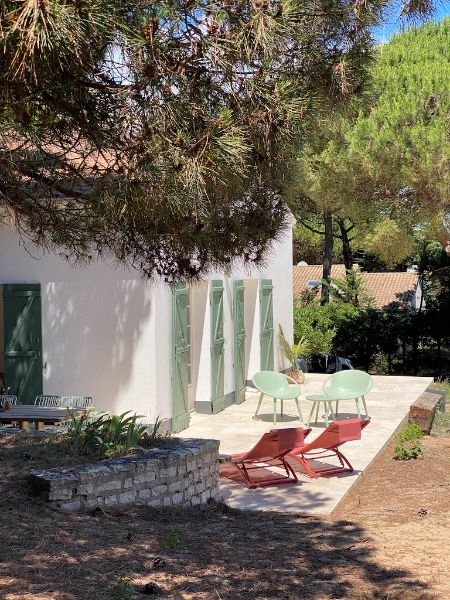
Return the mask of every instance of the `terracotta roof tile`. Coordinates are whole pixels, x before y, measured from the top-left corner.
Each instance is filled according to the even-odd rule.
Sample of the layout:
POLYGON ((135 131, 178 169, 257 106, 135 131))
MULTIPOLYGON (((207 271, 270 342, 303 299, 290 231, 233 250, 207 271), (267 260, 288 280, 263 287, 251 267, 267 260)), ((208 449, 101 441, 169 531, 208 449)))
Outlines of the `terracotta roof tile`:
MULTIPOLYGON (((404 303, 405 300, 409 301, 418 283, 418 274, 413 272, 392 272, 372 273, 361 272, 364 288, 369 295, 373 298, 373 305, 377 308, 382 308, 393 303, 404 303)), ((299 295, 304 291, 309 280, 321 280, 322 276, 322 265, 309 265, 305 266, 293 266, 293 281, 294 295, 299 295)), ((345 276, 345 266, 342 264, 332 266, 331 277, 342 278, 345 276)))

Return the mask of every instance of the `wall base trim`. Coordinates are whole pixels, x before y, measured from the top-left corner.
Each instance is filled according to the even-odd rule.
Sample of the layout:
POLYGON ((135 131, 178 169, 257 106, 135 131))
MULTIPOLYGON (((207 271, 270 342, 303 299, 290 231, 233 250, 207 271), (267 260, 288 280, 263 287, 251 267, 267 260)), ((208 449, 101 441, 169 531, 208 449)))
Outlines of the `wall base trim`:
POLYGON ((235 397, 235 393, 233 392, 229 392, 231 393, 226 394, 224 400, 224 408, 226 408, 234 404, 235 397))
POLYGON ((206 401, 195 401, 194 408, 195 412, 202 414, 207 414, 209 415, 216 414, 226 408, 234 404, 235 392, 230 392, 224 396, 221 400, 221 405, 223 401, 223 407, 219 411, 217 406, 213 408, 213 404, 210 400, 206 401))

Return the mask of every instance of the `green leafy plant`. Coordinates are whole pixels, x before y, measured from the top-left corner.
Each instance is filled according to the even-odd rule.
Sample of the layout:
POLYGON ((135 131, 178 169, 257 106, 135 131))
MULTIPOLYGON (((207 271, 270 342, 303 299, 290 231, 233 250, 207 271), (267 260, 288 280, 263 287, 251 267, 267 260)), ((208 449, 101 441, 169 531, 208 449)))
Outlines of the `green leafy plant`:
POLYGON ((327 355, 331 350, 334 338, 336 334, 335 320, 334 316, 326 307, 322 307, 317 301, 306 306, 300 306, 297 302, 294 308, 294 336, 296 341, 304 340, 307 345, 309 356, 312 354, 320 354, 327 355))
POLYGON ((161 418, 157 416, 154 423, 147 427, 140 441, 141 445, 145 447, 152 447, 159 444, 166 439, 170 437, 170 431, 162 432, 161 429, 163 422, 161 418))
POLYGON ((389 375, 389 365, 387 357, 381 354, 374 357, 373 361, 372 370, 373 373, 379 375, 389 375))
POLYGON ((134 592, 131 578, 128 575, 124 574, 118 577, 118 579, 111 592, 111 600, 132 600, 134 596, 134 592))
POLYGON ((167 536, 163 541, 163 545, 167 548, 172 549, 180 549, 185 547, 182 537, 182 530, 177 527, 173 527, 167 536))
POLYGON ((119 415, 110 415, 106 413, 102 413, 94 417, 87 415, 78 418, 72 413, 69 421, 68 434, 73 452, 77 454, 96 454, 99 459, 122 452, 126 453, 132 451, 143 450, 143 446, 155 445, 159 437, 159 430, 162 421, 158 418, 149 432, 146 426, 137 421, 143 417, 128 411, 119 415))
POLYGON ((398 460, 406 460, 415 459, 422 455, 423 455, 423 448, 420 440, 423 436, 423 433, 420 427, 414 422, 409 422, 407 426, 398 434, 394 451, 394 457, 398 460))
POLYGON ((301 337, 298 342, 291 344, 289 343, 284 334, 281 324, 279 326, 278 339, 281 350, 283 354, 290 363, 293 370, 298 370, 298 359, 301 357, 308 359, 311 354, 309 343, 305 336, 301 337))
POLYGON ((446 410, 445 412, 437 411, 433 422, 432 431, 432 435, 448 436, 450 433, 450 410, 446 410))

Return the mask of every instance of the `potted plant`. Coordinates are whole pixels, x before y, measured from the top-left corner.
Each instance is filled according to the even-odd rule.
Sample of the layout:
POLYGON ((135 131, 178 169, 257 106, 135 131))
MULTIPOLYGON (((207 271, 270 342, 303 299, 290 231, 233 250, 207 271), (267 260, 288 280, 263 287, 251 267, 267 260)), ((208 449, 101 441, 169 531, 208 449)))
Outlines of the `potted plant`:
POLYGON ((290 370, 288 371, 288 375, 294 379, 298 383, 304 383, 305 379, 304 373, 299 367, 299 359, 303 358, 307 359, 310 354, 310 346, 308 340, 304 336, 296 343, 290 344, 285 336, 281 325, 279 325, 278 341, 282 352, 286 359, 290 362, 291 366, 290 370))

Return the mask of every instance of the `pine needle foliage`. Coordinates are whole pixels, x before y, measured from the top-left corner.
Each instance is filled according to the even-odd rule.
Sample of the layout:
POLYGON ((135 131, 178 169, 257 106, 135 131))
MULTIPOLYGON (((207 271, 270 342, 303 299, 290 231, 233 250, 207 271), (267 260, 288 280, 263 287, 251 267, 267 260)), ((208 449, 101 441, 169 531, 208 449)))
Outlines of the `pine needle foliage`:
POLYGON ((321 97, 337 103, 362 86, 372 43, 368 32, 388 3, 382 0, 218 0, 4 0, 0 6, 0 219, 13 223, 23 238, 74 260, 89 260, 103 254, 112 255, 118 262, 138 269, 145 277, 161 277, 169 282, 197 278, 213 267, 230 265, 234 260, 261 263, 271 242, 286 226, 286 210, 279 193, 292 152, 291 145, 321 97))
POLYGON ((362 275, 358 269, 354 268, 347 271, 344 278, 330 277, 330 283, 322 280, 322 285, 329 285, 330 295, 331 299, 340 302, 351 305, 356 308, 367 308, 372 305, 373 299, 369 293, 365 290, 362 275))
POLYGON ((299 153, 292 194, 294 210, 301 217, 311 212, 310 205, 317 211, 330 211, 335 219, 349 219, 354 225, 352 236, 356 245, 375 254, 391 267, 399 263, 411 254, 417 227, 430 232, 441 223, 450 206, 450 17, 438 23, 429 23, 394 36, 390 42, 377 47, 367 89, 340 113, 318 117, 299 153))
POLYGON ((397 198, 398 204, 403 200, 409 202, 411 212, 417 207, 431 213, 450 203, 450 139, 449 135, 450 103, 450 17, 438 23, 429 23, 396 36, 387 44, 379 48, 377 59, 374 64, 372 92, 376 100, 367 114, 361 113, 349 138, 351 153, 360 158, 365 169, 380 190, 384 187, 385 197, 397 198))

